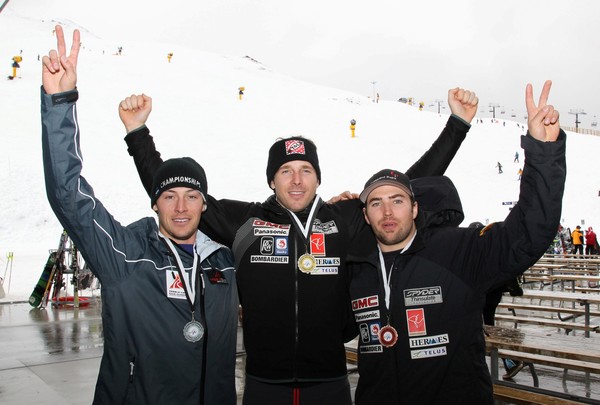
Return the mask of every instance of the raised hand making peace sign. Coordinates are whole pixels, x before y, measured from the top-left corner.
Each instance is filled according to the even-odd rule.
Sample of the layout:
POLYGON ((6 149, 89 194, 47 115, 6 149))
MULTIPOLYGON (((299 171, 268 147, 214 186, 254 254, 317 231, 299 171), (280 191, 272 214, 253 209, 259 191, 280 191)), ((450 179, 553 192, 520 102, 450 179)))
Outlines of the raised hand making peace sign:
POLYGON ((526 89, 526 105, 528 117, 528 129, 531 136, 538 140, 546 142, 553 142, 557 140, 560 131, 559 116, 559 112, 555 110, 553 106, 547 104, 547 102, 552 82, 548 79, 544 84, 537 107, 533 100, 533 89, 531 84, 527 84, 526 89))
POLYGON ((72 90, 76 87, 77 77, 77 66, 78 54, 80 46, 80 33, 77 29, 73 31, 73 40, 70 55, 66 56, 66 48, 62 26, 57 25, 55 30, 57 39, 57 50, 50 50, 49 55, 42 58, 42 80, 44 89, 48 95, 72 90))

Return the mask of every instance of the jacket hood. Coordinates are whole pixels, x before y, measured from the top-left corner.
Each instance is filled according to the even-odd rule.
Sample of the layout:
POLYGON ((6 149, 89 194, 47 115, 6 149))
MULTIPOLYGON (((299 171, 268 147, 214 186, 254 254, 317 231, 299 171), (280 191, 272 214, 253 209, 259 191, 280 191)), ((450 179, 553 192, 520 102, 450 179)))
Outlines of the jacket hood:
POLYGON ((448 226, 457 227, 464 219, 464 214, 460 198, 456 189, 452 181, 447 176, 433 176, 431 177, 424 177, 411 180, 411 185, 416 199, 419 205, 419 212, 416 221, 418 229, 448 226))

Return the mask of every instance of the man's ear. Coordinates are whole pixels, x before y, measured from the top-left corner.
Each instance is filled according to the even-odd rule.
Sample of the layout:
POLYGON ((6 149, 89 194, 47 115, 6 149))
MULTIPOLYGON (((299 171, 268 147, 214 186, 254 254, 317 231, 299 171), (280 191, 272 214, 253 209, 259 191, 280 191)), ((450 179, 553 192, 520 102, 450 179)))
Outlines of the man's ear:
POLYGON ((418 202, 415 200, 413 204, 412 211, 413 209, 413 220, 415 220, 418 214, 418 202))
POLYGON ((275 190, 275 185, 273 179, 270 183, 270 188, 273 190, 275 190))
POLYGON ((207 209, 208 208, 206 204, 204 204, 202 210, 202 212, 205 212, 207 209))
POLYGON ((153 210, 157 213, 158 213, 157 203, 156 205, 155 203, 152 207, 153 210))
POLYGON ((367 223, 367 224, 371 225, 371 224, 367 216, 366 209, 364 206, 363 209, 362 209, 365 220, 367 223))

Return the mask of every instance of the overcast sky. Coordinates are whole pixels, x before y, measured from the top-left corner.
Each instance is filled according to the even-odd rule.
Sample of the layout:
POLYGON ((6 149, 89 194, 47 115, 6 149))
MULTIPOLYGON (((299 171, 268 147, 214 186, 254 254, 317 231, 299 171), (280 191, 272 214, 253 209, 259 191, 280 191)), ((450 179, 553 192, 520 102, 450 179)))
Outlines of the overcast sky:
POLYGON ((78 0, 28 0, 32 7, 41 1, 53 1, 56 18, 77 18, 85 27, 104 38, 111 37, 122 41, 130 37, 183 44, 219 54, 251 56, 275 71, 298 78, 367 95, 378 93, 383 99, 396 100, 401 97, 413 97, 428 104, 437 99, 445 100, 447 89, 458 86, 475 90, 486 108, 490 103, 498 104, 509 113, 514 110, 521 117, 525 84, 531 81, 538 90, 546 79, 552 79, 556 84, 551 101, 561 109, 563 125, 574 126, 575 117, 567 113, 573 109, 582 109, 589 115, 580 117, 589 124, 600 111, 597 95, 600 88, 600 59, 598 53, 600 0, 508 0, 496 1, 466 0, 437 0, 421 1, 375 0, 370 2, 354 0, 338 1, 307 0, 300 2, 273 0, 229 0, 190 2, 183 0, 106 0, 98 4, 105 7, 98 9, 78 0), (148 9, 162 7, 169 5, 158 17, 148 9), (115 23, 108 26, 103 22, 106 17, 115 23))

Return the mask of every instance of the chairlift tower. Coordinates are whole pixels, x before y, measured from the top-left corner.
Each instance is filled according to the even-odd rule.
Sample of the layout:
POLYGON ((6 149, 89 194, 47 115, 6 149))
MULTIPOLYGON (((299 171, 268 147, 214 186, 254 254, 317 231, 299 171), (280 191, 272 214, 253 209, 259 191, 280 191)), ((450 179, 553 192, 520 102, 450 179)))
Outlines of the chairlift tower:
POLYGON ((575 123, 575 127, 576 131, 574 132, 578 133, 578 124, 580 124, 578 117, 580 115, 584 115, 586 114, 583 109, 571 109, 569 112, 569 114, 573 114, 576 116, 575 123))
POLYGON ((495 116, 496 108, 499 108, 500 106, 499 104, 495 103, 489 103, 489 107, 492 109, 489 111, 493 113, 493 119, 495 119, 495 116))
POLYGON ((442 102, 443 104, 443 100, 437 99, 435 99, 434 102, 437 103, 437 111, 439 115, 440 113, 440 107, 442 102))

